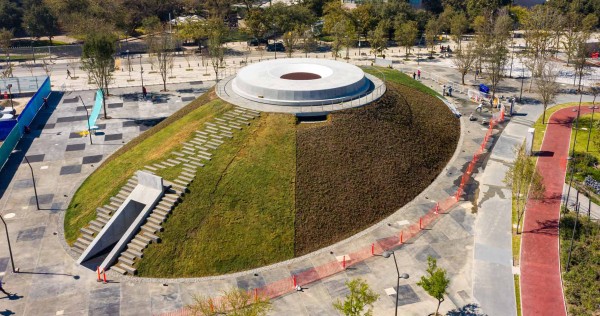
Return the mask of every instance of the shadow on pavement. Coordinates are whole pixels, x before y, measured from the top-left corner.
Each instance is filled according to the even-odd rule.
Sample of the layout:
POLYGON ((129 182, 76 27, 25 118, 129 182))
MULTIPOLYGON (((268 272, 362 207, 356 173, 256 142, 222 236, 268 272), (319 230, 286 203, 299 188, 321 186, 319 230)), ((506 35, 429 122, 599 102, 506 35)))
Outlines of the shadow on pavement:
POLYGON ((446 315, 449 316, 487 316, 487 314, 481 313, 479 309, 479 305, 471 303, 464 306, 460 308, 449 311, 446 315))

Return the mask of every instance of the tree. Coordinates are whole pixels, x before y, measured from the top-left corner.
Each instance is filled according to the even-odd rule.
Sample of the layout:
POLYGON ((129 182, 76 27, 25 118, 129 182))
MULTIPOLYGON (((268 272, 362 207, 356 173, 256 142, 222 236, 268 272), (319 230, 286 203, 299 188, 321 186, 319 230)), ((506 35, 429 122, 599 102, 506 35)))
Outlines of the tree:
POLYGON ((5 0, 0 0, 0 28, 8 29, 14 32, 20 28, 22 24, 22 18, 23 12, 17 1, 5 0))
POLYGON ((302 49, 305 54, 305 57, 308 57, 308 53, 313 51, 316 49, 317 45, 317 37, 315 33, 312 29, 309 28, 304 31, 302 35, 303 38, 302 49))
POLYGON ((437 316, 441 304, 444 300, 444 295, 446 295, 450 280, 447 276, 446 270, 437 267, 437 260, 429 255, 428 260, 428 265, 427 272, 426 276, 422 276, 420 280, 417 284, 423 288, 427 293, 438 301, 438 305, 435 314, 433 314, 437 316))
POLYGON ((168 77, 168 72, 171 68, 173 64, 173 56, 175 48, 175 42, 172 34, 167 31, 166 27, 163 27, 162 30, 158 30, 149 35, 147 39, 150 54, 154 56, 163 84, 163 91, 167 91, 166 85, 168 77))
POLYGON ((23 18, 23 26, 27 31, 28 34, 33 37, 38 38, 45 36, 49 37, 50 45, 52 45, 52 38, 59 33, 58 20, 52 13, 48 7, 41 3, 40 5, 34 6, 25 11, 25 14, 23 18))
POLYGON ((12 66, 10 63, 10 48, 12 45, 13 32, 9 30, 2 28, 0 31, 0 47, 4 52, 6 56, 6 63, 7 61, 6 69, 3 70, 1 75, 3 78, 12 77, 12 66))
POLYGON ((410 49, 414 44, 417 38, 418 34, 418 29, 416 21, 408 21, 398 25, 396 28, 396 40, 401 46, 405 47, 406 59, 408 59, 410 49))
POLYGON ((542 120, 543 124, 545 124, 545 117, 547 106, 554 101, 559 91, 559 85, 556 81, 558 75, 553 63, 549 62, 546 59, 542 59, 538 64, 539 70, 538 69, 539 76, 536 80, 536 84, 539 96, 543 104, 544 110, 542 120))
MULTIPOLYGON (((115 65, 114 55, 116 51, 115 44, 115 36, 109 33, 92 33, 87 36, 82 49, 82 64, 81 68, 88 73, 89 78, 94 82, 98 89, 101 89, 106 97, 108 94, 108 87, 111 80, 115 65)), ((104 99, 103 107, 104 113, 104 119, 108 118, 106 110, 106 98, 102 98, 104 99)))
POLYGON ((437 19, 433 18, 432 18, 427 22, 425 29, 425 38, 426 42, 430 49, 430 58, 433 58, 433 54, 435 50, 435 45, 437 37, 439 33, 439 25, 437 19))
POLYGON ((350 291, 343 302, 338 299, 333 305, 335 309, 347 316, 355 316, 366 315, 364 316, 372 315, 372 310, 373 304, 380 296, 374 292, 364 280, 359 278, 344 282, 350 291), (365 309, 368 305, 369 307, 365 312, 365 309))
POLYGON ((537 200, 542 199, 545 191, 541 174, 537 171, 535 161, 526 155, 525 144, 523 144, 516 149, 516 157, 514 162, 505 176, 504 182, 511 186, 515 203, 517 225, 514 233, 519 234, 520 224, 524 214, 527 200, 530 198, 537 199, 537 200))
POLYGON ((455 15, 450 23, 450 33, 452 37, 457 44, 459 50, 461 50, 462 36, 466 33, 468 29, 469 23, 464 13, 460 13, 455 15))
POLYGON ((267 15, 262 8, 253 8, 248 11, 245 20, 245 32, 251 36, 256 39, 263 39, 265 35, 270 29, 269 20, 267 15))
POLYGON ((492 93, 492 98, 494 97, 498 86, 504 76, 504 71, 508 61, 508 53, 507 44, 510 37, 510 32, 512 29, 512 21, 508 15, 500 15, 495 21, 491 41, 491 47, 486 51, 487 59, 487 65, 492 93))
POLYGON ((216 80, 218 82, 219 67, 220 67, 223 59, 224 51, 222 46, 224 42, 225 38, 227 34, 227 29, 221 18, 214 18, 209 20, 206 27, 207 31, 208 45, 208 53, 210 57, 214 72, 215 72, 216 80))
POLYGON ((376 56, 378 55, 382 55, 387 48, 388 40, 388 31, 390 27, 389 21, 385 20, 381 20, 378 24, 374 31, 371 31, 369 35, 371 48, 371 52, 376 56))
POLYGON ((593 106, 595 105, 595 101, 597 97, 600 93, 600 84, 596 84, 595 86, 590 86, 589 91, 591 92, 589 93, 593 95, 593 106))
POLYGON ((457 51, 453 60, 453 62, 457 69, 461 74, 462 78, 462 84, 465 85, 465 77, 467 73, 471 70, 475 63, 477 59, 477 55, 475 50, 475 46, 473 43, 469 43, 465 48, 457 51))
POLYGON ((194 303, 187 306, 187 308, 191 311, 192 315, 197 316, 229 315, 236 316, 261 316, 266 315, 271 308, 271 302, 266 298, 261 296, 253 297, 253 295, 247 291, 236 288, 223 292, 223 296, 218 300, 202 296, 194 296, 194 303))

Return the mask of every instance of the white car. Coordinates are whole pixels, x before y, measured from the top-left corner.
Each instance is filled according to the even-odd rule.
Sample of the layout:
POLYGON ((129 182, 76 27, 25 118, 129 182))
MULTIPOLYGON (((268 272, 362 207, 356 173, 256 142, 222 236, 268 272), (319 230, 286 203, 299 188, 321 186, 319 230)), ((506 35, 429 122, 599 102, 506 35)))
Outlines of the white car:
POLYGON ((15 116, 9 113, 0 113, 0 121, 7 121, 14 120, 15 118, 15 116))

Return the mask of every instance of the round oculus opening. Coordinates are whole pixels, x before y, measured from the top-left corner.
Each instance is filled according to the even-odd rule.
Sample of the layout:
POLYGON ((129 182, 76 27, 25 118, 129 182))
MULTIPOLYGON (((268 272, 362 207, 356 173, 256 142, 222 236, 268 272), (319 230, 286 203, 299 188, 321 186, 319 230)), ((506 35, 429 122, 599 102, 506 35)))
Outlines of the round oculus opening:
POLYGON ((292 73, 288 73, 281 75, 280 79, 293 80, 311 80, 322 79, 321 75, 315 73, 305 72, 290 72, 292 73))

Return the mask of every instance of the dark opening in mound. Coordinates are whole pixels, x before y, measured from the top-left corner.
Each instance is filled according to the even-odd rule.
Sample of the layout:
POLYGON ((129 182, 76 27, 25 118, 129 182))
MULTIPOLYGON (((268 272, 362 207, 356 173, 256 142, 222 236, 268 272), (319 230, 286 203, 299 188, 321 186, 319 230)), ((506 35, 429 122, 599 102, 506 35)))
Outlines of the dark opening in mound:
POLYGON ((381 99, 364 108, 350 109, 330 114, 331 124, 297 130, 297 156, 295 246, 296 257, 332 244, 363 230, 388 216, 410 201, 426 188, 437 176, 452 156, 456 148, 460 133, 460 122, 441 101, 434 97, 405 86, 387 82, 388 90, 381 99))
POLYGON ((289 73, 285 74, 280 77, 281 79, 294 80, 313 80, 323 78, 319 75, 314 73, 302 72, 292 72, 294 73, 289 73))

